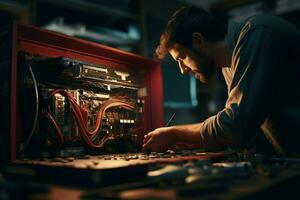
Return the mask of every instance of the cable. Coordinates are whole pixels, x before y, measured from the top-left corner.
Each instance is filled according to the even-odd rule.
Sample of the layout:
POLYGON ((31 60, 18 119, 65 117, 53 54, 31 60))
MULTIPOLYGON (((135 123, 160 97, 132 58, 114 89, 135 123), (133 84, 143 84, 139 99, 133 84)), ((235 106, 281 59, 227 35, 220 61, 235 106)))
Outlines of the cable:
MULTIPOLYGON (((54 91, 52 95, 59 93, 64 96, 69 100, 72 109, 75 116, 75 119, 80 129, 81 134, 83 139, 89 146, 94 148, 98 148, 102 147, 105 142, 111 137, 110 135, 103 137, 98 144, 94 144, 91 140, 90 136, 95 136, 98 132, 101 127, 103 116, 106 110, 113 107, 118 107, 133 111, 134 107, 128 103, 120 100, 114 99, 107 100, 101 107, 97 114, 96 123, 94 129, 90 130, 89 129, 84 121, 82 114, 82 110, 75 100, 69 93, 64 90, 59 89, 54 91)), ((25 63, 29 70, 33 82, 35 94, 36 107, 35 112, 33 124, 32 128, 23 149, 20 151, 21 157, 23 154, 28 147, 33 136, 36 130, 38 122, 39 110, 39 95, 37 82, 34 73, 30 64, 25 57, 25 63)), ((60 146, 62 146, 64 142, 64 137, 62 132, 55 120, 49 112, 44 113, 54 126, 56 130, 57 135, 60 141, 60 146)))
POLYGON ((64 137, 62 132, 59 126, 56 122, 52 115, 48 112, 44 113, 43 113, 51 122, 53 125, 56 131, 58 137, 60 141, 59 147, 60 145, 61 147, 64 143, 64 137))
POLYGON ((74 98, 66 91, 61 89, 59 89, 52 92, 52 96, 58 93, 66 97, 69 101, 77 123, 80 130, 81 136, 88 146, 95 148, 99 148, 103 147, 103 144, 108 140, 110 136, 107 136, 103 137, 101 141, 97 144, 94 144, 91 140, 93 139, 89 137, 91 137, 96 135, 101 127, 103 116, 106 110, 113 107, 118 107, 123 108, 129 110, 134 110, 134 107, 126 102, 120 100, 114 99, 107 100, 107 101, 102 104, 100 109, 97 114, 96 122, 95 126, 93 130, 89 130, 86 123, 83 118, 81 109, 74 98))
MULTIPOLYGON (((105 102, 103 108, 102 106, 100 110, 98 113, 97 119, 100 119, 99 123, 96 126, 94 130, 95 131, 97 131, 94 133, 97 133, 101 126, 102 119, 104 114, 106 110, 112 107, 121 107, 125 109, 131 110, 134 109, 133 106, 130 105, 126 103, 122 102, 115 102, 118 100, 107 100, 109 101, 105 102)), ((81 131, 83 132, 82 137, 83 135, 83 138, 89 146, 95 148, 99 148, 103 146, 105 142, 109 139, 110 136, 107 136, 102 139, 98 144, 94 144, 91 140, 87 133, 85 131, 81 131)), ((92 134, 91 136, 93 136, 92 134)))
POLYGON ((24 148, 21 150, 20 154, 24 153, 24 152, 28 146, 30 142, 32 137, 35 132, 37 126, 39 110, 39 97, 38 88, 35 76, 30 64, 28 62, 25 57, 25 62, 28 68, 31 75, 34 86, 35 96, 36 104, 35 115, 33 125, 26 143, 25 144, 24 148))
POLYGON ((87 128, 83 119, 82 112, 82 111, 78 104, 77 105, 76 100, 65 91, 63 90, 56 90, 51 94, 53 95, 57 93, 59 93, 64 96, 70 101, 72 109, 74 113, 76 118, 78 118, 79 125, 83 128, 88 135, 95 135, 98 131, 101 126, 101 124, 104 112, 109 108, 114 107, 119 107, 117 106, 124 108, 128 110, 133 110, 134 108, 133 106, 123 101, 122 101, 115 99, 111 99, 102 104, 102 106, 100 110, 97 114, 96 122, 94 130, 88 130, 88 126, 87 128))

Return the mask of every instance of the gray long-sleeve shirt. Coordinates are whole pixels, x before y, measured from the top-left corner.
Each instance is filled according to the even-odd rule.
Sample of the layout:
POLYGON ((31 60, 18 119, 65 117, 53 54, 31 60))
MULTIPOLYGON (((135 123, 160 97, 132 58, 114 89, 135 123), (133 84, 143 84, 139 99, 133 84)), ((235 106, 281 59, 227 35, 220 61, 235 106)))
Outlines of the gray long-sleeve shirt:
POLYGON ((284 155, 287 153, 300 153, 300 110, 300 31, 289 23, 277 17, 265 15, 259 15, 250 18, 241 24, 230 22, 228 29, 227 40, 231 57, 231 66, 227 68, 223 68, 223 73, 228 89, 228 98, 224 109, 206 120, 202 124, 200 132, 204 142, 204 146, 215 147, 223 147, 242 146, 248 143, 260 127, 278 153, 284 155))

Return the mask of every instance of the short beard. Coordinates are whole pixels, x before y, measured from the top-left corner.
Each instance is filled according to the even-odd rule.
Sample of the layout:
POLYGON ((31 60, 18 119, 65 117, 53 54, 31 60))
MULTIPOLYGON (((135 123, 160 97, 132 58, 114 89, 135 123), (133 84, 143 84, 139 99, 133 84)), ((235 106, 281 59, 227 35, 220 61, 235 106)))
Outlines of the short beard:
POLYGON ((199 66, 198 67, 200 75, 200 81, 204 83, 209 83, 209 82, 214 74, 215 74, 216 70, 216 65, 214 60, 213 59, 206 56, 200 53, 198 53, 194 48, 193 50, 197 55, 200 61, 201 61, 201 65, 199 66))

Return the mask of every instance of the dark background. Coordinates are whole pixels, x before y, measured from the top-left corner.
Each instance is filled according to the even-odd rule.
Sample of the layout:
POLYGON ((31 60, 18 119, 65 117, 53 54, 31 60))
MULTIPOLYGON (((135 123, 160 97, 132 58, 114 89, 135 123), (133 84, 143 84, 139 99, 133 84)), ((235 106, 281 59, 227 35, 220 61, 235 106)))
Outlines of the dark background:
MULTIPOLYGON (((155 48, 158 43, 161 32, 165 25, 169 17, 174 11, 182 6, 189 5, 193 5, 201 7, 212 12, 221 19, 226 21, 231 20, 241 20, 254 14, 264 13, 268 13, 280 16, 295 24, 299 28, 300 1, 294 0, 267 0, 263 1, 255 0, 164 0, 21 0, 17 1, 9 0, 0 0, 0 27, 13 20, 19 21, 26 24, 30 24, 97 42, 128 51, 150 58, 152 58, 155 48)), ((212 83, 205 85, 200 83, 188 75, 182 76, 176 63, 169 57, 162 61, 163 69, 165 117, 166 122, 175 111, 177 114, 173 124, 178 124, 198 122, 215 113, 223 107, 227 94, 225 84, 221 74, 217 74, 212 83)))

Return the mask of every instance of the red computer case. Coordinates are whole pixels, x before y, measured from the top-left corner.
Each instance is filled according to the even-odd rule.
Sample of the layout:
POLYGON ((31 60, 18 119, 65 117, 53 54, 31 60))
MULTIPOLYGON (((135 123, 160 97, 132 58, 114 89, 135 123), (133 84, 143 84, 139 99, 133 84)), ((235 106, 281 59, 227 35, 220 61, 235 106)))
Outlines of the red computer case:
POLYGON ((20 148, 20 138, 23 133, 22 126, 22 119, 19 114, 19 110, 20 100, 18 92, 18 73, 20 65, 18 63, 18 52, 22 51, 38 55, 50 57, 65 57, 82 61, 109 65, 113 65, 117 67, 132 67, 145 68, 146 73, 145 78, 145 84, 147 89, 147 93, 145 102, 143 128, 145 133, 163 125, 163 101, 162 82, 161 65, 156 61, 144 58, 140 56, 120 50, 96 43, 53 32, 32 26, 14 23, 12 29, 11 67, 10 94, 10 129, 9 134, 10 144, 8 149, 10 160, 12 161, 18 158, 17 153, 20 148))

